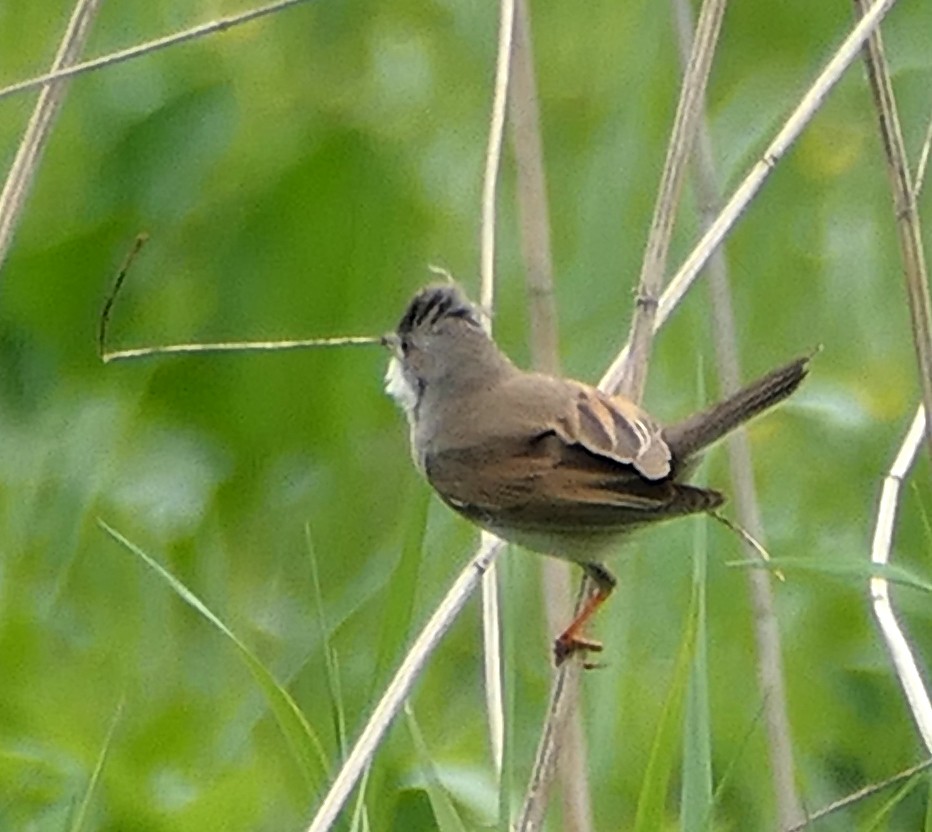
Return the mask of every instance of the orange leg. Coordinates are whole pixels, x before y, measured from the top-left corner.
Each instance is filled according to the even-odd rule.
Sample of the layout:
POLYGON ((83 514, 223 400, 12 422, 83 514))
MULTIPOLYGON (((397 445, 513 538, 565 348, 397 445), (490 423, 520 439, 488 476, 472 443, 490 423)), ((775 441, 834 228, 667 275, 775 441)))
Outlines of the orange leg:
MULTIPOLYGON (((588 598, 579 613, 561 635, 555 640, 554 647, 555 665, 559 666, 571 655, 580 651, 600 652, 603 648, 601 642, 587 638, 581 634, 584 627, 613 591, 616 581, 609 571, 599 564, 592 563, 583 565, 587 574, 597 585, 597 591, 588 598)), ((586 665, 587 669, 595 665, 586 665)))

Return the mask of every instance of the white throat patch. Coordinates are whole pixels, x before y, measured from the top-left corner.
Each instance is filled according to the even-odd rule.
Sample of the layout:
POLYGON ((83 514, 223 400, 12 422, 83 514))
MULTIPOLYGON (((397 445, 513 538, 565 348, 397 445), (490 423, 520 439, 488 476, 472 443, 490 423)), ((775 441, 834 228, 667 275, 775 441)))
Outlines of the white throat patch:
POLYGON ((402 365, 398 358, 393 356, 390 360, 385 377, 385 390, 405 412, 410 419, 416 407, 418 399, 417 393, 405 376, 402 365))

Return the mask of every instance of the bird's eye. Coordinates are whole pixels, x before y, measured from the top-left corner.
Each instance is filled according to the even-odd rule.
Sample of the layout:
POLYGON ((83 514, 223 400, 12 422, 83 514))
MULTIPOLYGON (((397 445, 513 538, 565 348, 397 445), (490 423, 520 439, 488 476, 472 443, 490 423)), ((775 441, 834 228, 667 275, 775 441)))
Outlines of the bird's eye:
POLYGON ((411 345, 410 340, 406 337, 402 337, 400 340, 400 348, 402 356, 406 356, 410 353, 411 345))

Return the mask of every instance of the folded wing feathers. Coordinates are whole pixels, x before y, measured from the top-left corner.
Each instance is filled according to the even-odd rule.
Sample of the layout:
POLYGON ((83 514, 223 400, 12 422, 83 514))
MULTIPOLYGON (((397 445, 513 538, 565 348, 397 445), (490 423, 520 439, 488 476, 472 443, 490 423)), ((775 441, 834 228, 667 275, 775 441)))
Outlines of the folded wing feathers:
POLYGON ((670 452, 662 436, 660 427, 635 405, 621 398, 607 396, 594 389, 579 385, 577 393, 577 423, 574 437, 566 437, 571 441, 576 441, 594 453, 634 466, 642 475, 651 480, 661 479, 670 473, 670 452))

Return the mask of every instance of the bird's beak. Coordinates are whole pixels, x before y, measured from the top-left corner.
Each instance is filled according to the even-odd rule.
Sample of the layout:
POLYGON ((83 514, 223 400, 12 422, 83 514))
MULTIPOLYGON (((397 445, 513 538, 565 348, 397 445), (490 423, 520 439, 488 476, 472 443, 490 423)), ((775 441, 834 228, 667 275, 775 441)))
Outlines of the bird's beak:
POLYGON ((400 356, 400 340, 396 332, 389 332, 380 337, 380 343, 382 346, 387 348, 396 356, 400 356))

